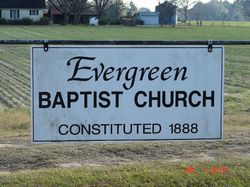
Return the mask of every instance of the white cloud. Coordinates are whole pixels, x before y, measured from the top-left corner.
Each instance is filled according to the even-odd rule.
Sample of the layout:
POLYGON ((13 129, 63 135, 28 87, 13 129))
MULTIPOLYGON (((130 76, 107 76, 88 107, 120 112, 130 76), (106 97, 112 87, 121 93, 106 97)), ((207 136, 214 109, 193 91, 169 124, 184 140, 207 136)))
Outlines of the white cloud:
MULTIPOLYGON (((155 9, 155 7, 158 3, 158 1, 156 0, 132 0, 134 2, 137 7, 137 8, 146 7, 150 9, 152 11, 156 10, 155 9)), ((127 0, 124 2, 129 3, 131 0, 127 0)))
MULTIPOLYGON (((146 7, 150 9, 152 11, 156 10, 155 9, 155 6, 158 4, 158 0, 126 0, 123 2, 130 3, 128 2, 133 1, 137 7, 137 8, 146 7)), ((199 0, 204 3, 211 1, 209 0, 199 0)), ((233 0, 227 0, 232 3, 233 2, 235 1, 233 0)))

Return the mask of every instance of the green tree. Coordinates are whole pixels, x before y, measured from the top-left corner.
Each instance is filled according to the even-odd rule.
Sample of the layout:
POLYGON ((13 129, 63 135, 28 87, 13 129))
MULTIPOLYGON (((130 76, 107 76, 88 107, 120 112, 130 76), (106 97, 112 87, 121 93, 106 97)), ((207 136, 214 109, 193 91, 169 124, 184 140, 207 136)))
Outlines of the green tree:
POLYGON ((184 22, 186 22, 188 17, 188 10, 190 7, 191 6, 196 3, 194 2, 196 1, 190 0, 179 0, 178 3, 178 4, 181 9, 180 9, 182 14, 184 15, 184 22))
POLYGON ((123 0, 112 0, 110 1, 105 13, 104 19, 109 22, 119 24, 121 20, 121 19, 125 14, 125 6, 123 2, 123 0))
POLYGON ((189 11, 193 19, 198 20, 196 21, 201 20, 203 19, 202 10, 203 12, 203 3, 201 2, 197 2, 191 10, 192 11, 189 11))
POLYGON ((72 12, 74 17, 73 20, 73 24, 79 24, 80 22, 81 16, 82 14, 86 9, 87 0, 71 0, 73 1, 72 6, 73 6, 72 8, 72 12))
POLYGON ((139 8, 138 12, 151 12, 149 8, 144 7, 140 7, 142 8, 139 8))
POLYGON ((63 16, 64 17, 63 22, 64 25, 68 24, 69 16, 72 12, 73 6, 73 0, 48 0, 49 6, 53 7, 59 11, 63 16))
POLYGON ((245 19, 244 10, 243 3, 241 1, 237 0, 232 4, 230 4, 231 6, 227 9, 229 9, 230 19, 234 21, 244 21, 245 19))
POLYGON ((249 19, 250 15, 250 0, 244 0, 242 3, 244 7, 244 12, 245 14, 249 19))
POLYGON ((93 6, 97 14, 97 16, 99 20, 102 20, 105 13, 105 11, 109 4, 107 4, 111 1, 109 0, 93 0, 93 6))
POLYGON ((130 5, 127 7, 127 17, 133 17, 137 12, 138 11, 136 6, 132 1, 128 4, 130 5))
POLYGON ((194 17, 195 14, 195 19, 197 19, 197 15, 198 16, 200 20, 229 20, 230 18, 229 12, 228 8, 225 7, 222 1, 214 0, 209 1, 211 2, 205 3, 201 3, 199 2, 196 4, 194 6, 190 11, 194 17))

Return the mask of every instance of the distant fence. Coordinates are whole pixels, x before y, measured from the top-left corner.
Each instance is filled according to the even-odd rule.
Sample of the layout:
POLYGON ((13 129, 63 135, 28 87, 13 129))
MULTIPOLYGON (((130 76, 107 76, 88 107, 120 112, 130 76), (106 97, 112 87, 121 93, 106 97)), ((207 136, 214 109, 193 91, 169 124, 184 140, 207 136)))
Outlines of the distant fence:
POLYGON ((40 45, 44 45, 44 50, 48 52, 49 45, 207 45, 208 47, 208 52, 212 52, 212 49, 213 45, 250 45, 250 40, 230 40, 225 41, 219 40, 215 40, 185 41, 150 41, 139 41, 135 40, 125 41, 121 40, 107 41, 96 41, 76 40, 0 40, 0 44, 7 44, 11 45, 13 44, 40 45))
POLYGON ((0 44, 41 44, 62 45, 210 45, 208 44, 217 45, 250 45, 250 40, 235 40, 225 41, 213 40, 193 41, 143 41, 138 41, 134 40, 126 41, 117 40, 111 41, 96 41, 76 40, 0 40, 0 44))

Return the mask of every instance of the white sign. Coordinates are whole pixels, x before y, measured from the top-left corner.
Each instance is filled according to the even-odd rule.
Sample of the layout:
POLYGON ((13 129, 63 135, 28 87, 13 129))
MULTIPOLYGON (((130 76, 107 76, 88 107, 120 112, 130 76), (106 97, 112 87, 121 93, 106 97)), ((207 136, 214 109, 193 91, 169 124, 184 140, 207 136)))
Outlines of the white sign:
POLYGON ((50 47, 46 53, 42 47, 32 47, 32 124, 33 142, 80 141, 121 141, 144 140, 199 140, 222 139, 223 113, 223 103, 224 51, 222 46, 214 46, 212 52, 208 52, 207 46, 79 46, 75 47, 66 46, 62 47, 50 47))

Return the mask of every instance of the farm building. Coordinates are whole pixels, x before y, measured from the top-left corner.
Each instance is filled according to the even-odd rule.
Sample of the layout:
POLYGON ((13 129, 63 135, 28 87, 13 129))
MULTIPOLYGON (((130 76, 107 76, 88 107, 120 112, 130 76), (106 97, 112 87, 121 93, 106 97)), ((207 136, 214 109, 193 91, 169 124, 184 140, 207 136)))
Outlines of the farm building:
MULTIPOLYGON (((58 10, 56 8, 50 7, 46 13, 45 12, 45 16, 49 17, 52 23, 59 24, 59 23, 63 23, 64 17, 64 15, 58 10)), ((82 13, 80 17, 80 22, 83 23, 87 24, 88 23, 90 18, 93 17, 97 16, 97 14, 91 11, 86 11, 82 12, 82 13)), ((73 23, 73 18, 74 20, 73 16, 74 18, 73 14, 71 14, 70 13, 69 18, 68 22, 70 23, 73 23)))
POLYGON ((177 9, 178 7, 166 1, 163 3, 162 3, 155 7, 155 11, 158 12, 159 12, 159 23, 161 24, 172 25, 176 25, 178 20, 177 13, 177 9))
POLYGON ((144 25, 159 25, 159 13, 157 12, 140 12, 138 15, 138 19, 142 21, 143 21, 144 25))
POLYGON ((0 0, 0 18, 3 18, 7 20, 29 18, 33 20, 33 21, 37 21, 41 19, 43 16, 43 12, 46 8, 45 0, 0 0))

